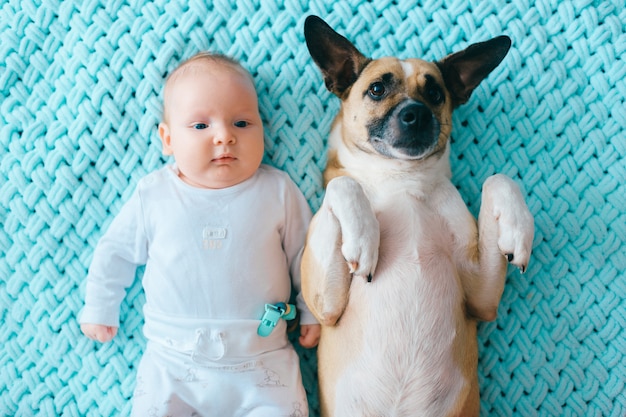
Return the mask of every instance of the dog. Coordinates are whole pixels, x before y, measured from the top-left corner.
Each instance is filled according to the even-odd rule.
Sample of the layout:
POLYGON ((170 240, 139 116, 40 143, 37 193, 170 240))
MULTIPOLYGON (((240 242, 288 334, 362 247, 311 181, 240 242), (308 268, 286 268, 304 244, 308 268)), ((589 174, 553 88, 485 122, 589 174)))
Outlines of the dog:
POLYGON ((341 107, 330 129, 324 200, 310 224, 302 260, 302 292, 306 302, 323 327, 318 352, 318 370, 321 413, 324 417, 478 416, 480 405, 477 371, 477 320, 495 320, 509 262, 525 271, 528 266, 534 233, 534 220, 515 181, 501 174, 489 177, 483 185, 480 213, 476 222, 452 182, 449 158, 452 109, 466 102, 475 88, 500 64, 511 46, 510 38, 503 36, 472 45, 437 62, 390 57, 369 59, 319 17, 307 16, 304 26, 305 41, 313 60, 322 72, 326 87, 340 99, 341 107))

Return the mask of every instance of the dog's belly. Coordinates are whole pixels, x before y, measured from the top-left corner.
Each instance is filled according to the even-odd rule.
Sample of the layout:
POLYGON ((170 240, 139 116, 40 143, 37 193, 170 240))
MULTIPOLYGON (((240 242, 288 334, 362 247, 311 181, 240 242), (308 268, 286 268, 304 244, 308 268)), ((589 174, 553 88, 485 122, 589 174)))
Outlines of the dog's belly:
POLYGON ((343 346, 344 356, 343 371, 337 375, 336 416, 446 416, 468 392, 471 381, 475 379, 476 347, 475 322, 467 320, 460 281, 452 259, 451 242, 453 238, 446 221, 429 208, 427 203, 404 195, 375 208, 381 228, 381 240, 379 262, 372 283, 356 278, 351 285, 349 303, 337 327, 325 335, 327 344, 343 346))

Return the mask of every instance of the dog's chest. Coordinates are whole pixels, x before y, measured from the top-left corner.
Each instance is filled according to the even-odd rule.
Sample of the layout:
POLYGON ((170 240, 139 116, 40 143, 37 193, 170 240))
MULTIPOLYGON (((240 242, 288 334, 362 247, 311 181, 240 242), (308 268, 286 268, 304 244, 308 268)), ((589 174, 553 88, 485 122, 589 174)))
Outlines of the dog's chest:
MULTIPOLYGON (((346 314, 346 322, 358 322, 365 343, 344 377, 348 379, 356 378, 346 385, 354 386, 360 375, 375 374, 394 394, 402 397, 417 410, 446 409, 465 381, 454 358, 455 346, 465 337, 467 323, 464 316, 463 295, 452 257, 453 234, 448 221, 427 201, 405 193, 379 198, 371 198, 381 229, 379 261, 372 283, 353 279, 349 304, 346 314), (440 391, 441 404, 429 404, 431 393, 440 391)), ((437 411, 427 415, 445 415, 437 411)))
POLYGON ((369 197, 380 224, 381 240, 379 260, 381 268, 394 264, 399 265, 413 266, 417 265, 426 266, 434 256, 444 262, 450 260, 454 242, 454 236, 449 220, 442 215, 436 204, 436 200, 404 192, 369 197))
POLYGON ((463 313, 463 298, 460 281, 453 258, 454 235, 450 221, 441 214, 437 207, 432 204, 434 200, 417 197, 409 193, 396 193, 380 196, 369 196, 380 225, 381 237, 378 263, 373 279, 373 285, 363 285, 360 289, 353 287, 353 292, 360 292, 370 305, 379 304, 379 308, 389 310, 389 305, 398 305, 403 310, 400 314, 413 323, 426 322, 424 327, 430 327, 433 321, 445 327, 455 326, 456 322, 463 313))

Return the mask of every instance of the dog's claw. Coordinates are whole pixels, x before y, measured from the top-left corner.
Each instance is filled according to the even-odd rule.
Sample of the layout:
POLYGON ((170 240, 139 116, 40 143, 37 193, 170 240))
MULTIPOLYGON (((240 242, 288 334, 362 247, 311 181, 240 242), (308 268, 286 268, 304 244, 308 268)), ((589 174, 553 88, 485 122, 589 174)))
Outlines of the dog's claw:
MULTIPOLYGON (((526 272, 527 266, 526 264, 521 264, 517 266, 519 267, 518 268, 522 274, 526 272)), ((504 256, 506 257, 508 262, 511 263, 514 259, 514 255, 510 253, 509 253, 504 256)))
MULTIPOLYGON (((525 273, 527 269, 527 265, 525 264, 521 264, 517 266, 519 270, 523 275, 525 273)), ((508 262, 511 263, 514 259, 514 255, 510 253, 509 253, 505 255, 505 256, 508 262)))
MULTIPOLYGON (((359 266, 358 262, 348 262, 348 263, 350 274, 354 275, 359 266)), ((368 283, 372 282, 373 277, 371 272, 364 277, 368 283)))

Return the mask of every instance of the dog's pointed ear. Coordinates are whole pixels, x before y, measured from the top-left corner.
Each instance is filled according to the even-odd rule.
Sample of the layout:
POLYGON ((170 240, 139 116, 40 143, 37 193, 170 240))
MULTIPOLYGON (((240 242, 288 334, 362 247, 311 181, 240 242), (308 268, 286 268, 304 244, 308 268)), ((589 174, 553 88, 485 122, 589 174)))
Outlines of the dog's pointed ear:
POLYGON ((306 18, 304 26, 304 34, 308 49, 314 61, 321 70, 327 89, 341 98, 350 88, 356 80, 364 67, 370 60, 361 53, 352 43, 332 29, 327 23, 317 16, 311 15, 306 18))
POLYGON ((442 73, 447 89, 451 92, 454 108, 468 101, 473 91, 480 83, 484 79, 499 65, 509 51, 511 44, 511 39, 507 36, 500 36, 487 41, 473 44, 464 50, 452 54, 437 63, 442 73))

